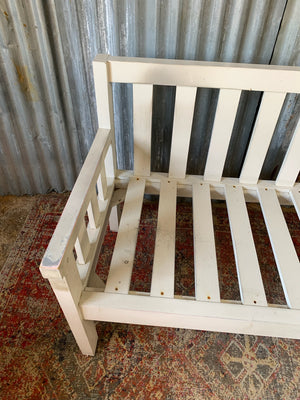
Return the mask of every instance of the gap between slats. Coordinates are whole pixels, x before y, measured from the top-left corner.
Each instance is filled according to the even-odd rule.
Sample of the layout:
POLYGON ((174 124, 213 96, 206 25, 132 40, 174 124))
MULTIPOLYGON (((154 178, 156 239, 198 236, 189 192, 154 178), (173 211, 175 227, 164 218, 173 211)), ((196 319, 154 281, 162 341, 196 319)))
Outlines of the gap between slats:
POLYGON ((145 188, 145 180, 141 178, 131 178, 129 182, 126 195, 118 232, 107 281, 105 291, 110 292, 127 294, 129 290, 132 271, 135 253, 137 237, 145 188))

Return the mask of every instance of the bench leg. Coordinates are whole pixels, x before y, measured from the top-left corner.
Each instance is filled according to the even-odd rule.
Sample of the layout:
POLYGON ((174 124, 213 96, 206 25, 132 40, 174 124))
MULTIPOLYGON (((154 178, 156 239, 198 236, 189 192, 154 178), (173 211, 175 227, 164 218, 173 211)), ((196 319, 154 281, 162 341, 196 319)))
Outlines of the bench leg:
POLYGON ((120 211, 120 207, 121 206, 117 205, 113 207, 112 206, 111 213, 109 218, 109 222, 110 230, 114 232, 118 232, 119 225, 121 213, 120 211))
POLYGON ((94 355, 95 353, 98 337, 95 324, 93 321, 89 321, 83 320, 81 313, 74 298, 74 296, 65 280, 55 280, 49 279, 50 283, 55 294, 57 298, 78 345, 82 353, 86 355, 94 355))

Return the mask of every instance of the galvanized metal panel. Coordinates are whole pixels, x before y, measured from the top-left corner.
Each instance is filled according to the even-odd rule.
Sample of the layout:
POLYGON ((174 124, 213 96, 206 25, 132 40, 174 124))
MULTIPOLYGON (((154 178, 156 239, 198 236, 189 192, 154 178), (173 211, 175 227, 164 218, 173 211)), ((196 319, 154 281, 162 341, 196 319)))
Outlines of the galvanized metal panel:
MULTIPOLYGON (((285 101, 280 117, 263 166, 261 174, 261 179, 276 179, 278 173, 288 147, 300 116, 300 95, 288 94, 285 101)), ((288 1, 285 11, 281 26, 272 57, 271 64, 280 65, 287 65, 300 66, 300 5, 298 0, 288 1)))
MULTIPOLYGON (((1 43, 0 64, 2 81, 1 86, 1 166, 6 165, 9 173, 1 176, 1 194, 10 193, 16 194, 45 192, 53 188, 60 190, 71 187, 82 163, 82 154, 78 139, 77 128, 74 122, 74 109, 70 99, 70 90, 66 80, 67 73, 58 64, 64 57, 53 60, 50 38, 46 23, 43 3, 34 1, 20 2, 1 1, 1 43), (61 85, 58 85, 59 73, 62 73, 61 85), (6 143, 4 152, 2 143, 6 143)), ((55 35, 55 27, 53 23, 51 32, 55 35)), ((59 40, 55 48, 59 51, 59 40)))
MULTIPOLYGON (((296 0, 261 1, 257 0, 188 0, 98 0, 93 2, 86 0, 69 2, 58 0, 0 0, 0 71, 1 75, 0 98, 0 194, 42 193, 53 189, 59 191, 71 189, 93 139, 97 123, 91 61, 98 52, 118 55, 261 63, 290 64, 299 65, 299 7, 296 0)), ((152 139, 152 167, 156 170, 167 170, 170 152, 175 89, 155 87, 152 139)), ((188 172, 202 173, 205 163, 218 91, 207 89, 198 89, 188 165, 188 172)), ((225 166, 225 174, 230 175, 238 174, 248 143, 260 95, 255 93, 245 93, 242 97, 225 166)), ((132 90, 130 86, 115 85, 113 92, 121 98, 115 103, 116 115, 115 123, 119 166, 123 168, 132 168, 132 90)), ((275 165, 280 161, 290 139, 295 117, 299 110, 299 99, 290 97, 283 113, 264 165, 263 175, 266 179, 271 176, 275 165)))

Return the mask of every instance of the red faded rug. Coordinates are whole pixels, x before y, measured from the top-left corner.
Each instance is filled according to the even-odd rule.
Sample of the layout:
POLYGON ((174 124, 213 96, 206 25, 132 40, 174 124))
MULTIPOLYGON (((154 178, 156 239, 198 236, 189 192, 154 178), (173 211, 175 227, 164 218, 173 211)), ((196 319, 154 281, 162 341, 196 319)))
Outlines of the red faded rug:
MULTIPOLYGON (((105 323, 98 323, 99 341, 95 358, 81 355, 49 285, 40 275, 38 267, 68 196, 52 194, 38 197, 0 275, 0 400, 27 399, 167 399, 227 399, 279 399, 300 399, 300 341, 282 339, 198 331, 105 323)), ((223 203, 214 203, 214 219, 217 255, 219 265, 221 297, 225 299, 239 299, 239 293, 226 208, 223 203)), ((194 291, 192 249, 192 233, 191 204, 179 203, 181 217, 177 219, 175 280, 176 294, 193 295, 194 291)), ((144 207, 131 286, 132 290, 149 291, 154 247, 153 234, 156 228, 157 203, 148 201, 144 207)), ((260 209, 255 204, 248 207, 268 302, 285 303, 276 268, 260 209)), ((106 279, 115 234, 108 233, 104 243, 97 270, 102 278, 106 279)), ((286 208, 284 212, 295 245, 299 254, 300 223, 293 209, 286 208)))

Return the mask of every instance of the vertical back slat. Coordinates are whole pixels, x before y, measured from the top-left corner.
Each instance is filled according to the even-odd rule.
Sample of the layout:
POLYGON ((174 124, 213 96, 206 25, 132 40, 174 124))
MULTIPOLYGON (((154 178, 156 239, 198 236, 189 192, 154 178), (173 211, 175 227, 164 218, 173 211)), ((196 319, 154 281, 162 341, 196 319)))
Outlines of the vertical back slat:
POLYGON ((276 181, 276 185, 281 186, 293 186, 296 180, 299 173, 300 167, 300 117, 294 133, 290 144, 286 154, 282 165, 277 177, 276 181))
POLYGON ((111 129, 113 125, 112 112, 111 114, 112 109, 110 108, 111 96, 111 91, 109 87, 108 74, 107 70, 108 66, 107 60, 107 56, 102 56, 103 62, 93 62, 94 82, 97 108, 97 112, 99 128, 111 129))
POLYGON ((272 138, 273 134, 286 94, 287 93, 281 93, 265 92, 263 96, 250 142, 240 177, 240 182, 250 184, 256 184, 258 180, 268 148, 272 138))
POLYGON ((176 182, 163 180, 161 183, 156 237, 151 287, 151 296, 174 298, 174 278, 175 256, 176 215, 176 197, 177 191, 176 182))
POLYGON ((134 259, 137 238, 145 188, 145 180, 141 178, 131 178, 129 182, 125 199, 117 237, 111 263, 105 291, 110 292, 127 294, 129 290, 130 282, 134 259))
POLYGON ((105 165, 103 165, 100 172, 99 176, 97 180, 97 184, 98 194, 100 200, 104 200, 106 198, 107 190, 107 181, 105 169, 105 165))
POLYGON ((114 178, 115 176, 115 161, 114 156, 115 158, 115 149, 113 149, 113 142, 108 148, 106 156, 104 162, 105 171, 106 177, 109 177, 114 178))
POLYGON ((98 200, 96 192, 96 191, 95 187, 92 191, 91 196, 91 200, 89 204, 87 209, 89 220, 90 225, 92 229, 96 229, 98 227, 100 219, 100 213, 98 200))
POLYGON ((293 244, 286 222, 279 203, 275 189, 267 189, 259 188, 258 191, 261 205, 267 229, 269 234, 272 247, 285 295, 288 306, 292 308, 300 308, 300 293, 299 286, 294 284, 296 282, 300 282, 300 267, 298 257, 293 244))
POLYGON ((109 226, 111 231, 114 232, 118 232, 119 228, 120 219, 121 217, 121 213, 120 206, 118 205, 112 207, 111 212, 109 218, 109 226))
MULTIPOLYGON (((110 152, 111 168, 114 172, 117 168, 116 159, 117 161, 116 153, 114 131, 113 101, 112 96, 112 90, 111 83, 109 83, 108 74, 109 64, 107 55, 99 55, 96 61, 93 62, 94 83, 95 89, 98 122, 99 128, 104 128, 112 130, 112 144, 110 152)), ((114 176, 113 174, 108 176, 114 176)))
POLYGON ((148 84, 133 84, 133 124, 134 146, 134 175, 146 176, 150 176, 151 152, 151 139, 152 117, 152 108, 153 86, 148 84))
POLYGON ((169 177, 184 178, 186 173, 186 169, 188 153, 193 120, 194 110, 197 88, 195 87, 182 87, 178 86, 176 89, 176 94, 174 114, 173 128, 171 150, 169 170, 169 177))
POLYGON ((77 262, 80 264, 86 264, 88 261, 88 256, 90 248, 90 244, 89 240, 85 223, 84 219, 79 230, 78 236, 75 243, 75 248, 77 256, 77 262))
POLYGON ((242 187, 239 186, 225 185, 225 194, 228 213, 235 257, 241 297, 243 304, 254 305, 267 306, 267 302, 263 284, 258 260, 253 238, 249 219, 245 201, 242 187))
POLYGON ((204 179, 212 181, 220 181, 223 171, 228 148, 235 119, 241 93, 241 90, 220 89, 217 108, 210 143, 204 174, 204 179))
POLYGON ((194 249, 195 292, 196 300, 220 302, 220 294, 219 285, 217 264, 215 242, 213 225, 211 201, 210 192, 210 188, 208 184, 203 184, 197 183, 193 185, 193 227, 194 249))

